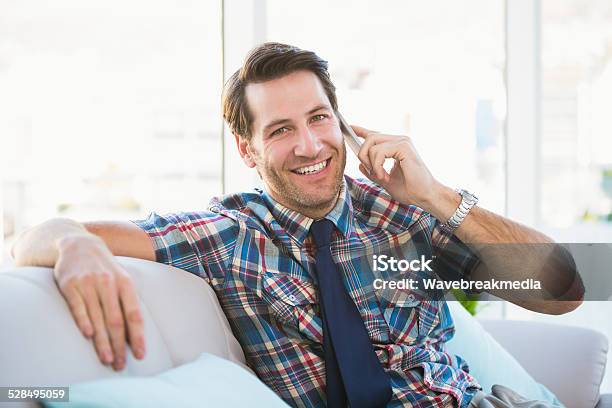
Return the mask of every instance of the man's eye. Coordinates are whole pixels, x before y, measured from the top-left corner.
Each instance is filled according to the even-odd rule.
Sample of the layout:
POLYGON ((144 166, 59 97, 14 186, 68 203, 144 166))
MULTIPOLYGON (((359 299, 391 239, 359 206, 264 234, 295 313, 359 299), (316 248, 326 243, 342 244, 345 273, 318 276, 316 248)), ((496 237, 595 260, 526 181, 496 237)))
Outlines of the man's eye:
POLYGON ((272 132, 271 135, 272 136, 280 135, 282 133, 289 130, 287 127, 282 127, 272 132))
POLYGON ((314 121, 319 121, 324 119, 328 116, 327 115, 321 114, 317 115, 316 115, 311 118, 313 122, 314 121))

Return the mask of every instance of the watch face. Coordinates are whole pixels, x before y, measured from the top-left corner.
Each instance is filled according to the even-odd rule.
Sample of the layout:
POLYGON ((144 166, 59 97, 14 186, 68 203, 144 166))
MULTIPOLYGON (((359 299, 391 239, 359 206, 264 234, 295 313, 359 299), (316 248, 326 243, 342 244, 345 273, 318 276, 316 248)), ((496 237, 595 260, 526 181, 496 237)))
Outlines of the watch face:
POLYGON ((463 198, 464 197, 470 201, 477 202, 478 200, 478 198, 473 194, 467 191, 462 189, 460 192, 463 198))

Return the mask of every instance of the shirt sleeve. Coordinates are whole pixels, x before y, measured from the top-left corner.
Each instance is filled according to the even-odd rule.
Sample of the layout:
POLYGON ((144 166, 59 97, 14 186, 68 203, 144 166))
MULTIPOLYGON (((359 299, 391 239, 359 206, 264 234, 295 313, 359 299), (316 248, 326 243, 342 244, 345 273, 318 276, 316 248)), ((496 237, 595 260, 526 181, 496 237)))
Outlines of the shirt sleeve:
MULTIPOLYGON (((432 241, 434 260, 435 271, 439 278, 448 281, 470 280, 474 270, 481 262, 477 255, 469 247, 453 234, 447 232, 441 228, 441 223, 435 218, 431 216, 432 224, 432 241)), ((465 291, 468 293, 481 293, 481 291, 465 291)))
POLYGON ((220 214, 208 211, 200 212, 183 212, 160 215, 152 212, 146 219, 131 221, 146 232, 152 240, 155 251, 156 261, 182 269, 204 278, 219 278, 226 270, 234 251, 237 236, 238 226, 235 221, 220 214))

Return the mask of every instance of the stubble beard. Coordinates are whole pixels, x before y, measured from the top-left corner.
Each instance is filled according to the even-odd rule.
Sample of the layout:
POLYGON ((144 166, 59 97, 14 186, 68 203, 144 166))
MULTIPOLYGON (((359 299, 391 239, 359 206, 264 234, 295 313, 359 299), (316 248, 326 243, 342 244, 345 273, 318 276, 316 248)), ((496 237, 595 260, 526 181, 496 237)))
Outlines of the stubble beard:
POLYGON ((309 213, 316 212, 320 209, 330 207, 336 202, 342 183, 346 161, 346 146, 342 144, 340 154, 332 158, 332 162, 337 160, 340 164, 335 167, 335 173, 333 176, 333 186, 330 194, 324 194, 324 196, 312 195, 299 189, 297 186, 281 176, 276 170, 267 166, 260 157, 256 158, 258 173, 270 190, 274 191, 276 196, 275 199, 285 206, 302 213, 309 213))

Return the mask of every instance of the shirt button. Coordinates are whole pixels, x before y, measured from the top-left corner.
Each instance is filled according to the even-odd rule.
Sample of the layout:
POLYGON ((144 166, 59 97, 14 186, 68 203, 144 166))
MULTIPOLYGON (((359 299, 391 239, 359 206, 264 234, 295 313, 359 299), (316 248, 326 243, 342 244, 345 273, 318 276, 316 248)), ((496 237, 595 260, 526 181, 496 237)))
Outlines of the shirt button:
POLYGON ((296 300, 296 296, 292 294, 288 296, 288 299, 293 302, 297 301, 296 300))
POLYGON ((408 295, 407 299, 412 302, 413 301, 416 299, 414 295, 413 294, 409 294, 411 295, 408 295))

